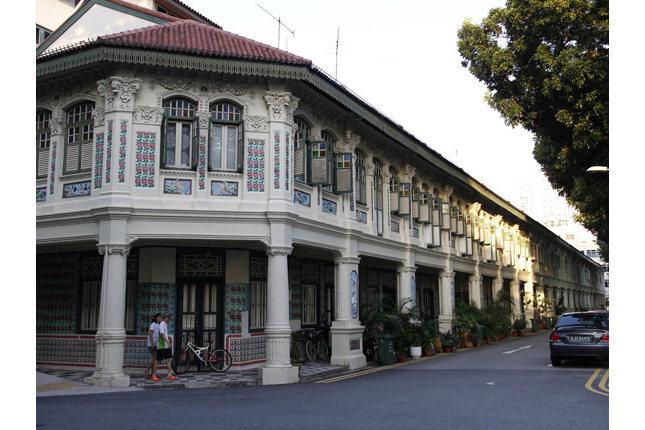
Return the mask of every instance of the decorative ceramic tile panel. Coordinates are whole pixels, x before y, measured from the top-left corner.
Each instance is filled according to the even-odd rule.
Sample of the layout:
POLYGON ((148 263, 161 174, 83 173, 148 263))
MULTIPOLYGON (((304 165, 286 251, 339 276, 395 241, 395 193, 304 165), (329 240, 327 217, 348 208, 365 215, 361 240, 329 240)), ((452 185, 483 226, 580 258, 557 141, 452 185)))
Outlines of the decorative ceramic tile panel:
POLYGON ((56 159, 57 149, 57 141, 58 140, 54 139, 51 142, 51 164, 49 192, 50 196, 54 194, 55 174, 56 159))
POLYGON ((261 139, 249 139, 247 146, 247 191, 252 192, 265 192, 265 140, 261 139))
POLYGON ((36 364, 61 365, 88 367, 94 367, 96 359, 96 341, 94 335, 73 336, 67 335, 54 335, 50 336, 37 336, 36 341, 36 364))
POLYGON ((228 344, 227 349, 231 354, 234 363, 249 364, 257 362, 264 362, 266 359, 266 336, 263 334, 253 334, 248 338, 243 338, 238 335, 227 336, 227 340, 228 344))
POLYGON ((156 148, 156 133, 152 132, 137 132, 136 146, 135 179, 135 187, 151 188, 155 187, 156 148))
POLYGON ((311 205, 311 195, 307 193, 298 190, 294 190, 294 202, 304 206, 310 207, 311 205))
POLYGON ((198 190, 205 190, 206 174, 206 136, 200 136, 199 139, 198 162, 198 190))
POLYGON ((367 222, 367 213, 359 210, 357 210, 356 213, 356 219, 358 222, 366 224, 367 222))
POLYGON ((211 181, 211 195, 216 196, 238 196, 238 182, 222 181, 211 181))
POLYGON ((74 183, 68 184, 63 185, 63 198, 70 198, 88 196, 91 194, 91 181, 85 181, 81 182, 74 183))
POLYGON ((36 202, 39 202, 46 201, 46 198, 47 192, 46 188, 37 188, 36 191, 36 202))
POLYGON ((76 254, 59 254, 39 255, 36 260, 36 268, 38 275, 36 283, 36 334, 68 334, 75 333, 78 301, 78 286, 77 281, 80 262, 76 254))
POLYGON ((280 166, 281 168, 280 161, 280 134, 277 130, 274 134, 274 189, 280 189, 280 166))
POLYGON ((322 199, 322 211, 328 213, 336 215, 337 209, 337 204, 334 202, 326 199, 322 199))
POLYGON ((169 194, 189 195, 192 194, 192 181, 188 179, 164 179, 164 193, 169 194))
MULTIPOLYGON (((147 332, 153 317, 157 312, 169 312, 174 313, 175 309, 175 303, 176 289, 174 283, 147 283, 138 285, 136 305, 137 309, 136 334, 145 336, 147 332)), ((169 327, 169 331, 172 335, 174 331, 174 324, 175 318, 172 318, 169 327)))
POLYGON ((286 190, 289 190, 289 185, 290 178, 289 174, 290 152, 290 137, 288 132, 287 132, 285 137, 286 141, 285 146, 286 155, 285 158, 286 162, 285 171, 285 184, 286 190))
POLYGON ((242 311, 249 311, 250 299, 250 289, 248 284, 243 283, 241 284, 227 284, 226 288, 227 292, 226 299, 226 313, 227 317, 225 322, 226 324, 225 332, 228 334, 240 334, 242 331, 242 311))
POLYGON ((97 133, 95 136, 95 153, 94 176, 94 188, 98 189, 102 187, 103 175, 104 149, 104 133, 97 133))
POLYGON ((106 141, 107 139, 106 148, 106 157, 105 180, 106 183, 110 183, 111 177, 112 155, 112 146, 113 138, 112 140, 113 132, 113 121, 107 121, 107 134, 106 141))
POLYGON ((127 135, 128 121, 120 121, 120 133, 119 140, 120 144, 119 149, 118 177, 118 183, 125 183, 126 160, 127 140, 127 135))

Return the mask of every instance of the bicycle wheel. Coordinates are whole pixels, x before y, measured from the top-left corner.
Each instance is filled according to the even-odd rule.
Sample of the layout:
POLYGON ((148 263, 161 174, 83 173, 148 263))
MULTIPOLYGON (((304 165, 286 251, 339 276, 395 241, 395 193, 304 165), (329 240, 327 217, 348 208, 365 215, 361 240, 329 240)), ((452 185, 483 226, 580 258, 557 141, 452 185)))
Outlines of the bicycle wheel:
POLYGON ((176 374, 182 374, 187 371, 190 364, 190 353, 187 349, 177 351, 173 357, 172 366, 173 369, 176 374))
POLYGON ((232 359, 231 354, 227 351, 223 349, 218 349, 211 353, 209 352, 206 353, 205 360, 209 365, 215 372, 223 372, 227 371, 230 367, 232 363, 232 359))
POLYGON ((316 353, 317 357, 325 361, 328 357, 328 347, 324 339, 318 339, 316 343, 316 353))
POLYGON ((301 340, 297 340, 292 343, 291 350, 291 358, 295 361, 299 363, 303 363, 306 358, 306 354, 304 345, 302 341, 301 340))
POLYGON ((312 341, 311 340, 307 340, 305 345, 305 349, 307 357, 312 362, 316 360, 316 350, 312 341))

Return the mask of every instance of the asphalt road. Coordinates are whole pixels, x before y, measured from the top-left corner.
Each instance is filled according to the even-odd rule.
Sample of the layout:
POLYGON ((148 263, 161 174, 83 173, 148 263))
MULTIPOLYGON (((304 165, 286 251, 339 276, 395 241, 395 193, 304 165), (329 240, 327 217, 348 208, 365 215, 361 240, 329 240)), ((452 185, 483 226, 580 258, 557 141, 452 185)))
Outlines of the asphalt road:
POLYGON ((550 367, 547 332, 534 335, 403 365, 364 371, 316 382, 281 386, 199 390, 168 390, 76 396, 37 397, 37 429, 149 429, 182 428, 218 429, 383 429, 424 428, 481 429, 529 429, 534 430, 559 428, 592 430, 609 428, 608 363, 595 361, 571 361, 558 368, 550 367))

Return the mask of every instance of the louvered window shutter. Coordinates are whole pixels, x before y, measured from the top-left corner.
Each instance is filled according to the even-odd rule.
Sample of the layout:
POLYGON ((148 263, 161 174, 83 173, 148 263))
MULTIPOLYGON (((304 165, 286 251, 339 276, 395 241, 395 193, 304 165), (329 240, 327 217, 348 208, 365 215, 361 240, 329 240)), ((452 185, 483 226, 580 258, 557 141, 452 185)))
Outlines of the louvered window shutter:
POLYGON ((199 138, 200 134, 199 123, 199 119, 195 118, 192 123, 192 139, 190 151, 191 167, 193 170, 197 168, 199 159, 199 138))
POLYGON ((352 193, 352 176, 353 166, 351 153, 341 153, 335 155, 335 172, 334 191, 336 194, 345 193, 352 193))
POLYGON ((420 208, 419 209, 420 203, 419 199, 420 197, 420 193, 419 189, 415 187, 412 191, 411 208, 411 212, 412 218, 416 221, 417 219, 418 221, 420 208))
POLYGON ((237 129, 238 135, 237 158, 237 171, 241 174, 244 170, 245 148, 244 125, 243 120, 239 125, 237 129))
POLYGON ((390 186, 390 206, 391 212, 396 213, 399 209, 399 182, 398 178, 392 178, 390 186))
POLYGON ((442 230, 450 231, 451 227, 450 208, 450 203, 448 202, 442 202, 441 204, 442 206, 442 210, 441 214, 442 218, 442 222, 441 224, 442 230))
POLYGON ((411 215, 411 184, 407 183, 399 184, 399 215, 411 215))
POLYGON ((419 214, 418 221, 426 224, 431 223, 431 211, 429 195, 428 193, 421 193, 419 199, 418 203, 419 207, 419 214))
POLYGON ((329 174, 328 170, 329 164, 328 160, 329 152, 329 143, 326 141, 309 142, 309 158, 310 170, 309 168, 310 176, 307 182, 311 185, 329 185, 329 174))

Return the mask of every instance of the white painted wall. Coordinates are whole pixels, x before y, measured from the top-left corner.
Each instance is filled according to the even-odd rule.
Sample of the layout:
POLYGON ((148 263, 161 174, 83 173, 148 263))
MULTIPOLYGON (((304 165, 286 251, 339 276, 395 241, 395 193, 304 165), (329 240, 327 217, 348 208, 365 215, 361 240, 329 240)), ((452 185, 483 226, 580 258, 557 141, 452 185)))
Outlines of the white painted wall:
POLYGON ((99 36, 121 32, 150 26, 156 24, 154 22, 122 13, 99 5, 95 5, 89 10, 78 20, 45 51, 45 53, 55 49, 82 41, 93 40, 99 36))

